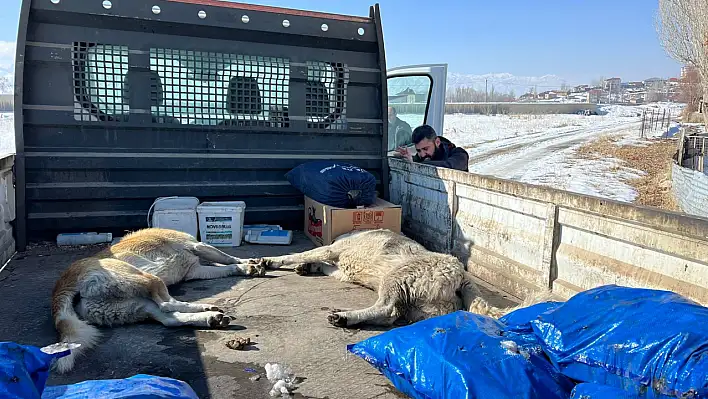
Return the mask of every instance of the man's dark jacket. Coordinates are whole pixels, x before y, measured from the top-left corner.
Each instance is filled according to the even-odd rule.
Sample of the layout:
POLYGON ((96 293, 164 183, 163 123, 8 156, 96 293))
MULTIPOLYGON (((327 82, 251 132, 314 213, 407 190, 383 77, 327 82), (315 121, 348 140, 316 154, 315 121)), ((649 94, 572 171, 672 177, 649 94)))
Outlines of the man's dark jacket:
POLYGON ((464 149, 456 146, 446 138, 439 136, 440 141, 440 145, 438 149, 431 159, 422 160, 417 154, 413 156, 413 161, 439 167, 444 167, 468 172, 469 155, 464 149))

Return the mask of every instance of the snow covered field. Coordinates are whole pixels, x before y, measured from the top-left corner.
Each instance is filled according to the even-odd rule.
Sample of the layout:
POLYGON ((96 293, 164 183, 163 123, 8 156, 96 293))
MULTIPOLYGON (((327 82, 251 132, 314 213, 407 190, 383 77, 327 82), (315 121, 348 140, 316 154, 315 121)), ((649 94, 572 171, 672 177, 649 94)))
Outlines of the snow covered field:
POLYGON ((680 114, 682 106, 675 104, 649 104, 642 106, 605 106, 600 109, 604 115, 588 116, 562 114, 544 115, 499 115, 495 116, 451 114, 445 116, 444 135, 457 145, 466 148, 470 155, 470 172, 477 173, 534 184, 538 184, 575 192, 629 202, 634 200, 637 192, 627 182, 632 179, 640 177, 644 172, 623 167, 619 161, 614 159, 592 160, 579 157, 574 152, 582 145, 604 136, 621 137, 620 145, 640 145, 641 112, 644 108, 666 110, 674 117, 680 114))

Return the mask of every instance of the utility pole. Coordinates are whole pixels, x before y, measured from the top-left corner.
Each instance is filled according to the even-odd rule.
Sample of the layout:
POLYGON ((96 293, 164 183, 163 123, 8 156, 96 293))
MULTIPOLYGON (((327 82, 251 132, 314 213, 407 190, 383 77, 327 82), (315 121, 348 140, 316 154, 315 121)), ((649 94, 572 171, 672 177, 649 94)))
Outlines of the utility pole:
POLYGON ((485 103, 488 102, 488 81, 489 80, 485 79, 485 103))

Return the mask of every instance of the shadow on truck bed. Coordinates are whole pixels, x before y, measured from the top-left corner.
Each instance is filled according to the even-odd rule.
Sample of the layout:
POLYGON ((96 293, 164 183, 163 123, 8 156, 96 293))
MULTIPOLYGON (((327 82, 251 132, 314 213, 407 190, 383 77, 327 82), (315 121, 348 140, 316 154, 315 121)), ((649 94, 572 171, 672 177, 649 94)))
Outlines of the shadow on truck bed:
MULTIPOLYGON (((364 363, 353 358, 345 359, 345 344, 372 334, 364 332, 348 332, 329 327, 326 321, 327 305, 340 307, 364 305, 375 299, 371 292, 324 278, 302 278, 287 272, 276 272, 270 277, 254 279, 229 278, 195 281, 170 287, 171 293, 181 299, 192 301, 207 300, 220 306, 236 318, 228 330, 202 330, 190 328, 166 328, 158 324, 148 323, 101 330, 103 335, 99 346, 78 361, 75 369, 66 375, 52 375, 50 385, 72 383, 88 379, 123 378, 139 373, 173 377, 188 382, 201 397, 223 398, 242 397, 267 397, 271 386, 264 377, 255 383, 249 379, 255 374, 250 369, 264 374, 263 366, 268 362, 287 362, 299 376, 306 378, 301 389, 309 397, 342 397, 346 390, 339 389, 342 379, 361 387, 361 398, 386 393, 386 381, 364 363), (247 351, 233 351, 225 346, 226 341, 237 337, 248 337, 256 343, 247 351)), ((37 246, 17 256, 4 274, 0 295, 14 305, 0 316, 0 335, 2 339, 41 346, 54 342, 57 338, 50 316, 50 298, 52 286, 61 272, 73 261, 99 250, 96 246, 64 250, 50 244, 37 246)), ((242 247, 231 252, 238 256, 277 254, 307 249, 311 244, 299 235, 292 246, 284 247, 242 247)))
MULTIPOLYGON (((188 282, 170 287, 171 293, 181 300, 196 301, 202 300, 217 304, 236 318, 228 330, 204 330, 189 328, 168 328, 152 323, 100 329, 103 335, 99 345, 78 360, 76 368, 66 375, 53 374, 48 383, 52 385, 74 383, 88 379, 124 378, 140 373, 171 377, 187 381, 202 398, 267 398, 271 385, 265 377, 264 365, 269 362, 281 362, 291 366, 297 376, 304 378, 296 397, 321 398, 390 398, 401 397, 385 378, 360 358, 346 353, 346 345, 377 334, 376 330, 347 330, 331 327, 325 319, 330 308, 349 309, 368 306, 375 301, 376 295, 372 291, 326 277, 302 277, 286 271, 278 271, 267 277, 250 279, 229 278, 188 282), (236 337, 248 337, 256 343, 249 350, 237 351, 226 348, 225 342, 236 337), (255 382, 250 379, 254 374, 253 369, 263 377, 255 382)), ((51 319, 50 300, 52 287, 61 272, 73 261, 98 251, 98 246, 64 249, 49 243, 33 246, 23 253, 18 253, 0 277, 0 296, 5 306, 0 316, 0 339, 41 346, 56 342, 57 336, 51 319)), ((261 246, 245 245, 228 251, 236 256, 245 257, 276 255, 309 249, 312 244, 301 234, 297 234, 291 246, 261 246)))

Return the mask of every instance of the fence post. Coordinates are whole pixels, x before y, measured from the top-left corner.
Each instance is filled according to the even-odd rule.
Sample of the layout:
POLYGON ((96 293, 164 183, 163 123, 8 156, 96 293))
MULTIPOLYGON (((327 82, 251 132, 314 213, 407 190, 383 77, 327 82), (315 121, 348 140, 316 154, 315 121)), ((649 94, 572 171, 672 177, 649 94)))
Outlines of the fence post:
POLYGON ((662 129, 666 129, 668 128, 668 124, 666 120, 666 109, 664 109, 662 119, 662 129), (666 126, 663 125, 667 124, 666 125, 666 126))
POLYGON ((685 133, 685 128, 680 128, 679 137, 679 139, 677 145, 677 162, 678 166, 682 166, 683 156, 684 147, 685 133))
POLYGON ((704 159, 706 151, 706 139, 705 137, 701 139, 701 148, 699 154, 698 160, 697 171, 701 172, 702 174, 704 171, 704 159))

